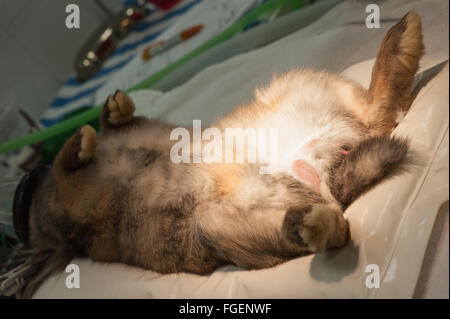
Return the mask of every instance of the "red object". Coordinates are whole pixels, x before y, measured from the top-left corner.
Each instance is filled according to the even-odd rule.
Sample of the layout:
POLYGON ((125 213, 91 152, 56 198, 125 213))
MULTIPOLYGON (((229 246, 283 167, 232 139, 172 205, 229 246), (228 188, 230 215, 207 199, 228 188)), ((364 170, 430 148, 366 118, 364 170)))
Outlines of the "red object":
POLYGON ((136 20, 139 20, 143 18, 144 16, 138 12, 134 10, 131 17, 136 20))
POLYGON ((185 30, 180 33, 180 37, 184 40, 185 40, 193 36, 199 32, 203 29, 203 25, 201 24, 197 25, 196 25, 185 30))
POLYGON ((152 3, 159 8, 163 10, 168 10, 177 4, 181 0, 147 0, 147 2, 151 2, 152 3))
POLYGON ((106 58, 109 50, 111 49, 111 45, 114 44, 110 36, 108 39, 101 43, 95 53, 96 53, 98 59, 102 60, 106 58))

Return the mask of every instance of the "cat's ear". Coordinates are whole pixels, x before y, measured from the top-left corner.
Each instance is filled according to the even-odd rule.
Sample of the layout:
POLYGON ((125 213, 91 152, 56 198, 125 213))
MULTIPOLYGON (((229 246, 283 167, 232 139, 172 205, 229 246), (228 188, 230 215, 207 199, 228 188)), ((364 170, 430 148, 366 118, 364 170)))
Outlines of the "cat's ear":
POLYGON ((392 124, 396 125, 395 118, 402 112, 406 112, 409 108, 411 103, 410 98, 411 87, 416 73, 419 67, 419 62, 424 53, 424 49, 420 16, 416 13, 412 11, 407 14, 387 32, 379 50, 373 70, 369 92, 369 96, 371 103, 371 109, 377 109, 377 113, 382 115, 371 124, 382 133, 390 133, 392 129, 392 124), (389 123, 390 120, 395 123, 389 123), (382 130, 386 128, 386 132, 382 130))

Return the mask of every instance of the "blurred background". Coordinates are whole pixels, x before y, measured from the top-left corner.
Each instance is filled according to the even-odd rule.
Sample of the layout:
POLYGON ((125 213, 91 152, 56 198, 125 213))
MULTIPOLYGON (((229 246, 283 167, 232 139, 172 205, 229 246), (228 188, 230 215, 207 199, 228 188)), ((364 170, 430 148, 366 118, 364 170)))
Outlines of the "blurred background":
POLYGON ((74 71, 73 65, 79 50, 95 30, 123 7, 124 0, 78 0, 74 1, 66 0, 0 0, 0 68, 0 96, 14 94, 17 105, 27 110, 33 116, 37 118, 42 114, 51 103, 59 89, 74 71), (81 10, 80 20, 81 28, 77 29, 68 29, 65 25, 66 16, 65 7, 71 3, 77 3, 81 10))

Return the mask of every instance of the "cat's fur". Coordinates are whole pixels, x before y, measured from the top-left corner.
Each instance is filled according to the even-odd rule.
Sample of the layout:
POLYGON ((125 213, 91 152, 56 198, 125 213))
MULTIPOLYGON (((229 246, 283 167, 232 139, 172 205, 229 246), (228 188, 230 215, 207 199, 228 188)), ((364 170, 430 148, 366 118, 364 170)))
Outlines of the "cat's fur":
POLYGON ((27 262, 42 267, 22 292, 22 296, 28 296, 49 275, 62 269, 74 256, 86 256, 100 262, 120 262, 163 273, 186 272, 201 274, 211 272, 219 266, 229 263, 248 269, 270 267, 306 253, 345 245, 349 238, 349 228, 342 211, 363 192, 404 164, 409 144, 403 139, 389 137, 399 118, 410 106, 409 96, 413 78, 424 50, 419 16, 411 11, 386 34, 376 61, 369 90, 341 77, 311 70, 294 70, 273 79, 270 86, 256 90, 255 98, 249 105, 241 106, 212 126, 222 130, 226 128, 278 128, 281 162, 274 174, 259 174, 259 164, 237 164, 173 163, 168 155, 174 142, 168 138, 174 126, 156 120, 133 116, 134 106, 130 98, 119 91, 105 101, 101 117, 102 134, 98 137, 91 127, 85 126, 69 139, 57 157, 51 172, 35 192, 30 214, 31 244, 34 254, 27 262), (319 139, 306 160, 313 166, 320 178, 319 192, 292 175, 292 154, 313 138, 319 139))

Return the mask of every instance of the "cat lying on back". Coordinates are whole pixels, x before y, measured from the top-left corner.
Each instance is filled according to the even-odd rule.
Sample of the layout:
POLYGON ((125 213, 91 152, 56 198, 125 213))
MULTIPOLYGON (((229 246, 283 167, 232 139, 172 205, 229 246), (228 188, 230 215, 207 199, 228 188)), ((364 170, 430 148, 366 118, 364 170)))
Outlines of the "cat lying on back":
POLYGON ((100 137, 91 126, 83 126, 67 141, 55 160, 53 167, 34 193, 30 213, 30 243, 34 253, 27 262, 36 266, 38 270, 22 292, 21 296, 30 296, 40 283, 53 273, 60 271, 76 256, 86 256, 96 261, 124 263, 163 273, 188 272, 200 274, 210 273, 223 264, 233 264, 246 269, 259 269, 273 266, 304 254, 345 245, 349 239, 349 226, 342 213, 359 195, 396 170, 404 166, 408 152, 408 143, 403 139, 389 137, 401 117, 410 107, 410 89, 424 49, 419 16, 411 11, 389 30, 379 50, 368 90, 349 80, 323 72, 308 70, 293 70, 273 80, 268 87, 258 89, 252 102, 235 110, 211 126, 222 131, 226 128, 277 128, 280 162, 272 174, 260 174, 259 163, 210 164, 202 163, 172 163, 169 152, 176 141, 169 138, 175 126, 152 119, 134 116, 134 106, 131 99, 119 91, 108 98, 103 107, 100 137))

